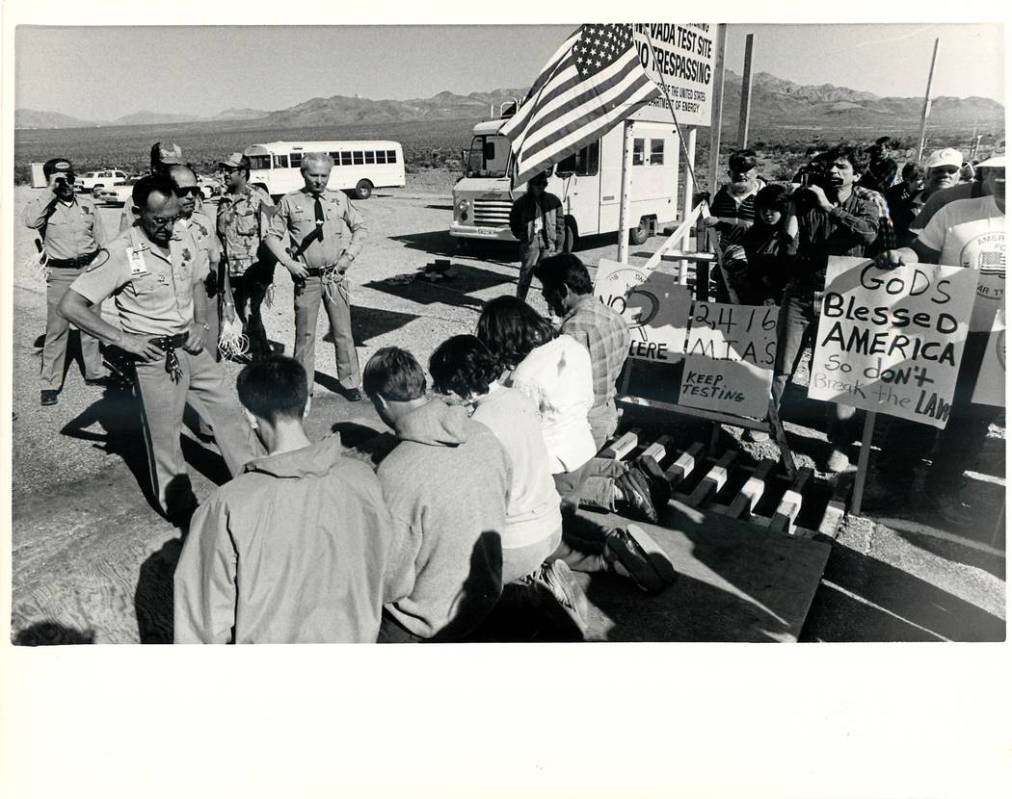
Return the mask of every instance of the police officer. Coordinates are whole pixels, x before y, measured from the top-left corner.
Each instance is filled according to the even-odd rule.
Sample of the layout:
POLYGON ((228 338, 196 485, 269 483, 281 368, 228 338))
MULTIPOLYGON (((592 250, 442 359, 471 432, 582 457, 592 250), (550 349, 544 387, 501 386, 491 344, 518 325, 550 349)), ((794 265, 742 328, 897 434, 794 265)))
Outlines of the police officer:
POLYGON ((226 316, 232 318, 232 303, 243 321, 252 359, 257 360, 267 357, 271 352, 260 310, 273 281, 275 257, 261 247, 267 232, 269 219, 276 209, 269 195, 261 189, 249 185, 250 163, 248 158, 237 152, 231 154, 219 164, 225 176, 226 190, 218 202, 217 231, 223 246, 225 267, 224 272, 226 316))
POLYGON ((532 177, 528 182, 526 193, 515 201, 511 209, 509 221, 511 231, 520 243, 520 270, 517 287, 517 298, 525 300, 537 265, 544 259, 562 252, 565 246, 565 221, 561 200, 554 194, 547 192, 548 172, 543 172, 532 177))
POLYGON ((59 305, 59 312, 84 330, 136 359, 136 387, 142 404, 148 454, 155 496, 169 519, 185 519, 196 505, 180 444, 184 407, 188 402, 213 426, 216 442, 233 476, 256 454, 251 431, 242 420, 224 371, 204 348, 207 334, 206 297, 199 285, 207 273, 207 260, 190 231, 175 226, 181 209, 172 183, 166 176, 146 176, 132 189, 139 222, 108 244, 108 256, 94 261, 74 282, 59 305), (113 294, 122 330, 102 320, 94 308, 113 294))
MULTIPOLYGON (((48 182, 46 190, 27 204, 23 213, 23 221, 28 227, 39 231, 43 241, 45 264, 48 269, 47 286, 47 317, 45 341, 43 346, 41 404, 46 407, 56 404, 63 379, 70 324, 56 311, 59 303, 68 288, 86 266, 94 261, 105 244, 107 238, 91 198, 76 195, 74 188, 75 176, 71 162, 64 158, 54 158, 44 163, 43 170, 48 182)), ((105 382, 99 340, 82 332, 80 336, 85 382, 90 385, 101 385, 105 382)))
MULTIPOLYGON (((164 144, 157 142, 152 145, 150 153, 150 174, 166 176, 173 165, 185 165, 181 148, 175 144, 164 144)), ((118 231, 122 232, 136 223, 137 219, 132 203, 126 202, 121 213, 118 231)), ((198 197, 197 206, 199 210, 202 203, 198 197)))
POLYGON ((338 378, 344 396, 351 401, 361 401, 359 365, 352 332, 349 289, 346 272, 362 248, 366 235, 365 221, 343 192, 326 189, 333 163, 329 154, 304 154, 301 167, 305 186, 284 196, 270 224, 266 244, 281 264, 288 269, 295 283, 295 338, 294 356, 306 370, 311 398, 314 384, 316 328, 321 298, 327 313, 335 343, 338 378), (293 247, 286 251, 283 242, 290 237, 293 247))

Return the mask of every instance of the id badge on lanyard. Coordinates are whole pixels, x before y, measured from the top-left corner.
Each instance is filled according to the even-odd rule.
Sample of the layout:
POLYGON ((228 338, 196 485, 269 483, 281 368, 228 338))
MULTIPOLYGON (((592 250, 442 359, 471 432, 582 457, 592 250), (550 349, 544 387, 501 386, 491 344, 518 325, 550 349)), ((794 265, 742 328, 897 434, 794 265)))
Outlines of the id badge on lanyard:
POLYGON ((139 248, 131 248, 127 251, 131 277, 135 277, 147 275, 148 271, 146 265, 143 255, 143 251, 139 248))

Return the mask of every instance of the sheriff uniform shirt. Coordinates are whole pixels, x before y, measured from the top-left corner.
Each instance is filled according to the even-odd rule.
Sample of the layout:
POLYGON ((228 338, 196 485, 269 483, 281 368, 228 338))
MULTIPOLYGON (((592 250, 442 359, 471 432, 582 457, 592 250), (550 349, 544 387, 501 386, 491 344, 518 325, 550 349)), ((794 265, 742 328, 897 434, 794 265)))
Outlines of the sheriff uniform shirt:
POLYGON ((113 295, 121 327, 127 333, 151 337, 176 335, 188 332, 193 322, 193 300, 194 286, 202 281, 208 272, 207 252, 197 245, 191 233, 176 226, 169 244, 170 253, 167 257, 149 241, 140 227, 131 227, 108 245, 108 258, 100 256, 72 283, 71 288, 96 305, 113 295))
POLYGON ((90 254, 101 248, 106 243, 106 236, 91 198, 77 196, 69 203, 59 200, 54 192, 47 190, 27 204, 23 212, 23 222, 30 228, 40 231, 47 256, 52 259, 67 260, 90 254))
MULTIPOLYGON (((314 239, 297 259, 310 269, 329 269, 335 266, 343 254, 353 260, 362 248, 366 235, 366 226, 362 217, 343 192, 326 189, 320 196, 324 219, 322 240, 314 239)), ((290 235, 293 249, 298 249, 310 234, 316 230, 315 204, 317 198, 304 188, 284 195, 269 224, 268 235, 283 241, 290 235)))

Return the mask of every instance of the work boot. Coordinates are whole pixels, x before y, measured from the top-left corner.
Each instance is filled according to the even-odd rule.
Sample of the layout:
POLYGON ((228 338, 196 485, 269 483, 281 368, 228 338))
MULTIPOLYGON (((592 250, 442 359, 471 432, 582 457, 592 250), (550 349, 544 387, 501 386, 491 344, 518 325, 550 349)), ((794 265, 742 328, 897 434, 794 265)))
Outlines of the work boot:
POLYGON ((638 469, 630 469, 615 480, 615 485, 623 495, 619 505, 619 512, 634 518, 654 523, 659 519, 651 497, 651 490, 647 480, 638 469))
POLYGON ((54 390, 41 390, 40 395, 40 404, 43 406, 51 406, 57 404, 58 398, 58 391, 54 390))
POLYGON ((763 431, 750 428, 744 430, 742 436, 743 440, 753 443, 764 443, 770 440, 770 433, 763 431))
POLYGON ((671 486, 664 471, 653 457, 648 455, 642 455, 634 461, 632 468, 636 469, 644 478, 649 486, 651 499, 656 509, 666 507, 671 497, 671 486))
POLYGON ((644 592, 657 592, 674 582, 676 578, 674 567, 666 553, 643 529, 635 525, 630 525, 625 529, 617 528, 609 532, 606 537, 605 558, 615 573, 632 581, 644 592))
POLYGON ((588 629, 588 602, 584 593, 575 580, 569 567, 564 561, 556 560, 550 563, 545 563, 533 572, 520 580, 524 585, 538 591, 542 595, 549 595, 554 606, 563 611, 568 619, 579 630, 581 639, 585 639, 588 629))

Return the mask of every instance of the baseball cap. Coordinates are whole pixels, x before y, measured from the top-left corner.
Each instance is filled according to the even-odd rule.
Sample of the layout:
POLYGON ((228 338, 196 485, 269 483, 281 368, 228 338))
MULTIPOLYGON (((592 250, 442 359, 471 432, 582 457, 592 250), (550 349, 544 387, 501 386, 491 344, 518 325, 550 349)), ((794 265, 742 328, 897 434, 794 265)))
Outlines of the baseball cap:
POLYGON ((243 162, 244 157, 242 153, 238 152, 233 152, 224 159, 219 161, 219 165, 231 168, 237 168, 245 166, 243 162))
POLYGON ((179 145, 175 144, 163 144, 159 142, 157 145, 158 151, 158 160, 165 165, 173 165, 184 164, 182 151, 179 145))
POLYGON ((48 160, 43 166, 43 173, 47 178, 57 172, 73 173, 73 166, 69 160, 61 157, 48 160))
POLYGON ((963 156, 961 152, 953 148, 943 148, 930 153, 925 165, 927 169, 932 169, 944 166, 952 166, 956 168, 960 168, 964 162, 963 156))
POLYGON ((1005 169, 1005 155, 999 155, 997 156, 993 156, 976 165, 976 169, 985 169, 990 168, 1005 169))

